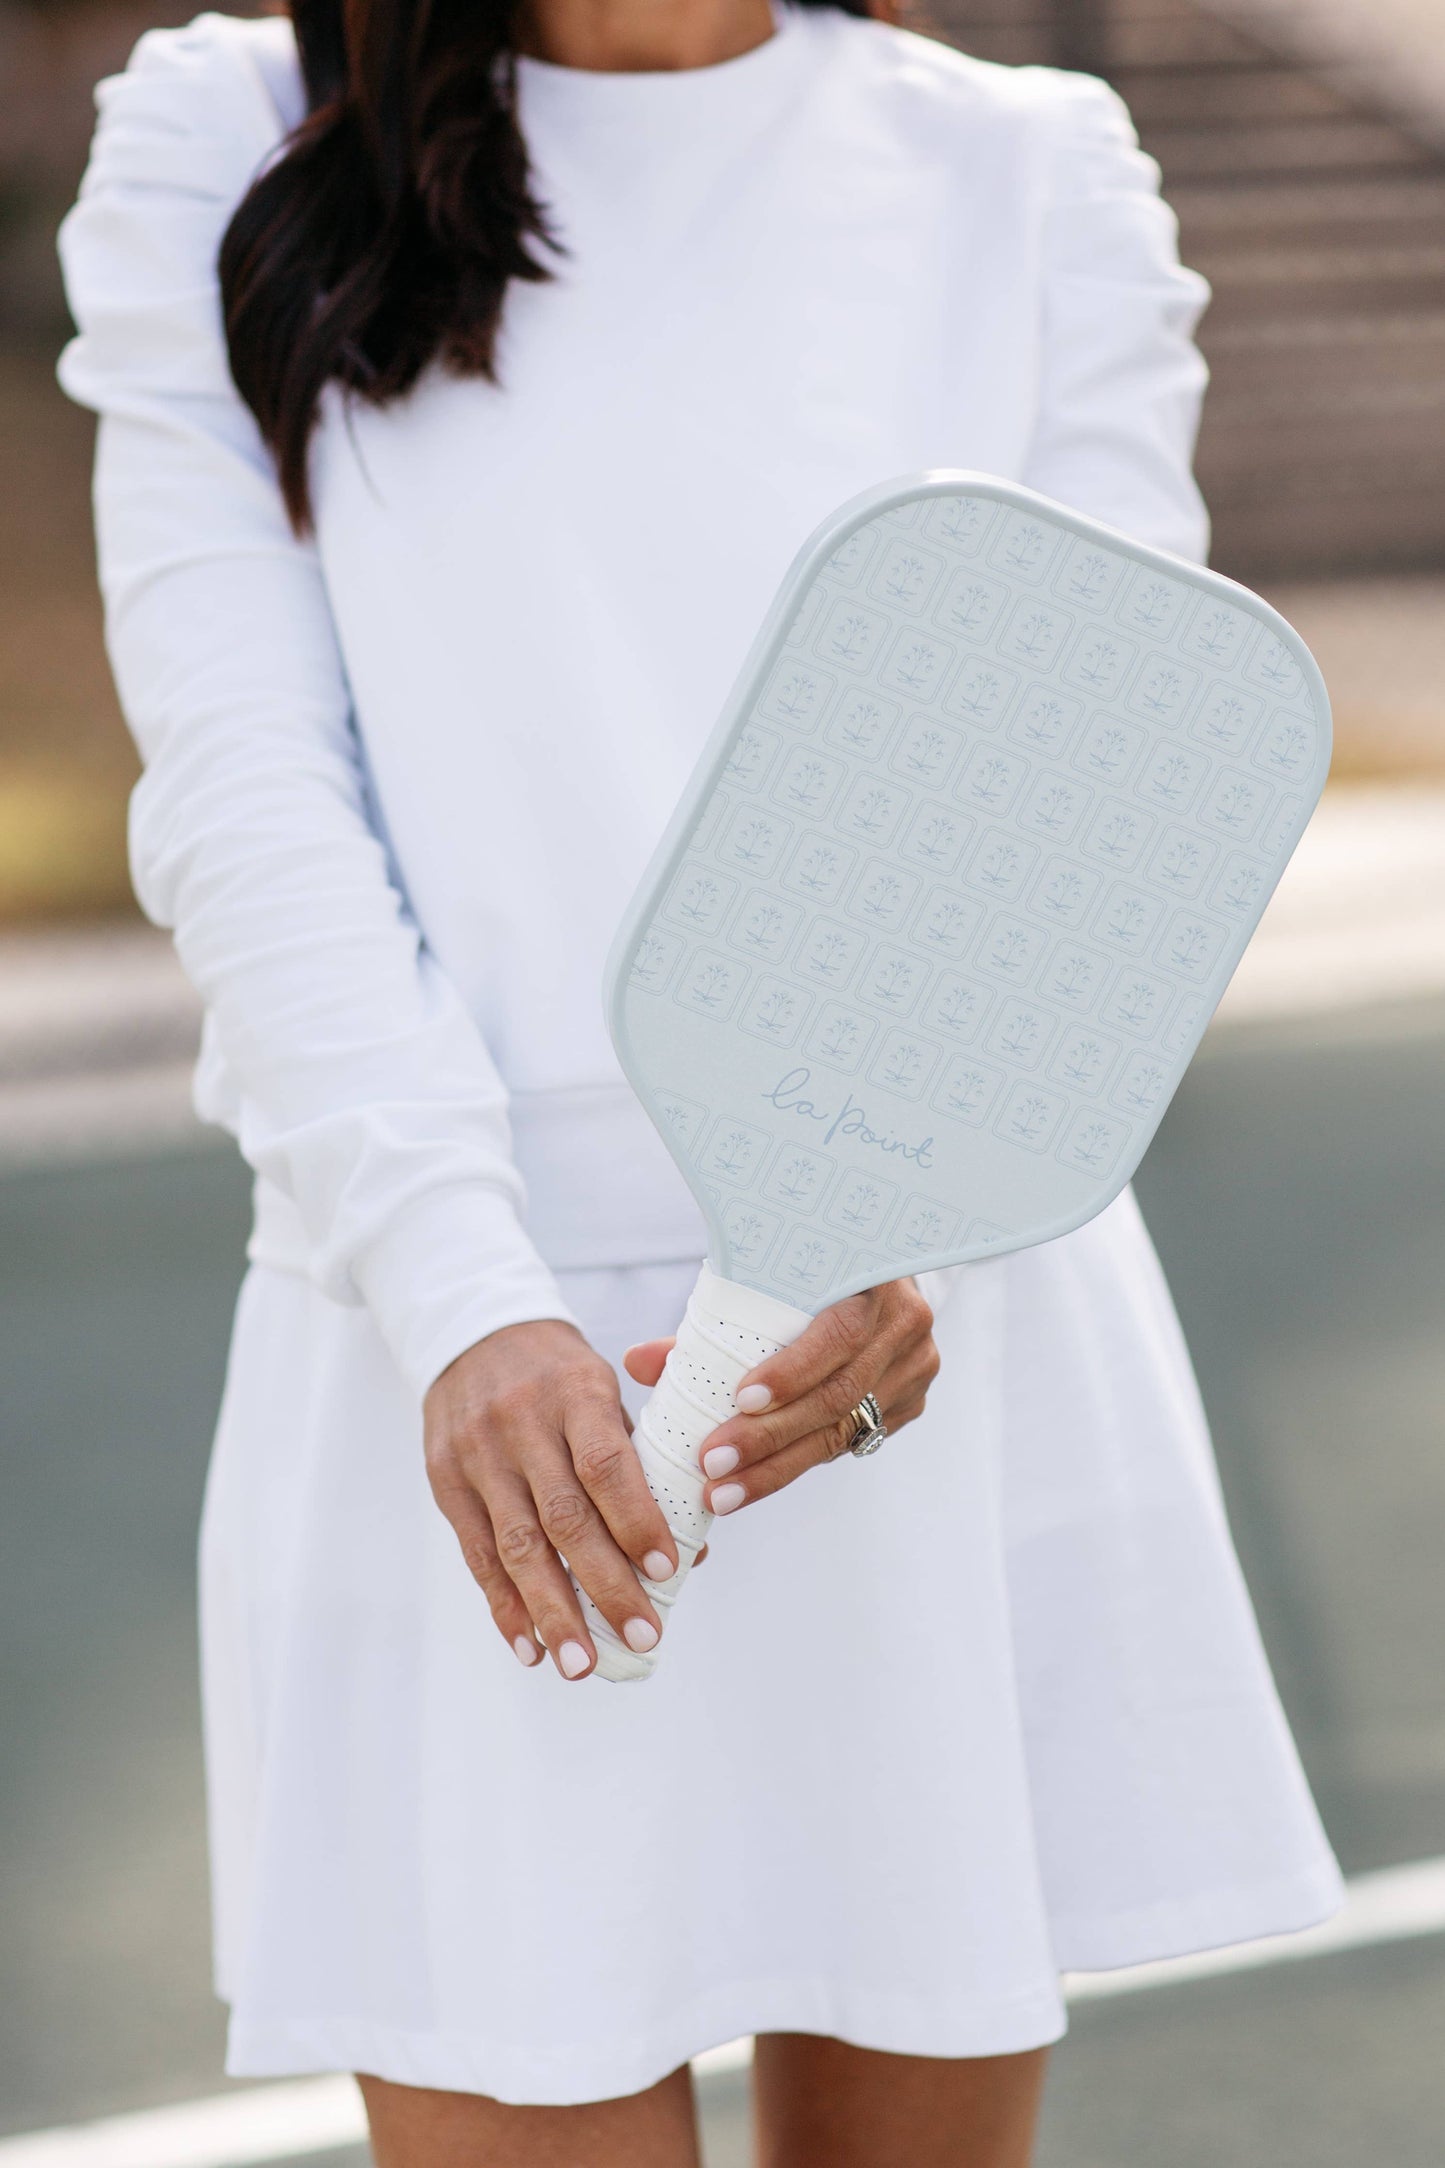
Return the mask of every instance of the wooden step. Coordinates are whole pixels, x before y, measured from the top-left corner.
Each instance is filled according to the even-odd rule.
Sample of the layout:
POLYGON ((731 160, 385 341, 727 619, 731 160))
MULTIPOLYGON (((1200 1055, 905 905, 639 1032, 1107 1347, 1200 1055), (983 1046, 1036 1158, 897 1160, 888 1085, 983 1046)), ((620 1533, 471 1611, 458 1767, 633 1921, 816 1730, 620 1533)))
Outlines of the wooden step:
POLYGON ((1384 122, 1347 114, 1311 120, 1140 130, 1144 145, 1159 161, 1167 183, 1209 180, 1231 185, 1268 175, 1291 178, 1314 172, 1336 172, 1363 169, 1378 172, 1429 165, 1426 153, 1406 134, 1384 122))

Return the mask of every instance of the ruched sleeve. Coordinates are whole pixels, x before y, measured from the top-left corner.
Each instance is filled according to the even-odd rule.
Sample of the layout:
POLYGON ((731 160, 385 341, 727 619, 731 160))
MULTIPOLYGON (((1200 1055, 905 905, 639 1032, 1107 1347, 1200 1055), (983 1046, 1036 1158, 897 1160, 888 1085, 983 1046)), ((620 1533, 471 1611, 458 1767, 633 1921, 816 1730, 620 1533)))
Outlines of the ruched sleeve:
POLYGON ((1044 243, 1043 350, 1037 423, 1022 478, 1026 484, 1147 544, 1202 562, 1208 549, 1208 518, 1190 467, 1208 369, 1191 335, 1210 295, 1205 280, 1179 265, 1175 216, 1159 196, 1159 166, 1140 149, 1127 109, 1114 91, 1094 77, 1039 70, 1053 91, 1056 144, 1044 243))
POLYGON ((268 453, 229 378, 215 261, 233 207, 278 140, 282 125, 245 38, 259 26, 203 15, 186 29, 145 34, 124 73, 101 84, 91 162, 58 244, 77 333, 58 365, 64 390, 100 414, 94 498, 108 649, 124 710, 145 763, 130 816, 133 877, 145 912, 174 933, 182 963, 208 1006, 205 1074, 225 1076, 202 1109, 227 1121, 252 1166, 291 1199, 304 1226, 312 1277, 336 1301, 369 1304, 399 1364, 418 1393, 471 1342, 510 1322, 570 1315, 524 1228, 522 1185, 511 1161, 505 1087, 469 1014, 418 936, 375 824, 318 556, 290 532, 268 453))

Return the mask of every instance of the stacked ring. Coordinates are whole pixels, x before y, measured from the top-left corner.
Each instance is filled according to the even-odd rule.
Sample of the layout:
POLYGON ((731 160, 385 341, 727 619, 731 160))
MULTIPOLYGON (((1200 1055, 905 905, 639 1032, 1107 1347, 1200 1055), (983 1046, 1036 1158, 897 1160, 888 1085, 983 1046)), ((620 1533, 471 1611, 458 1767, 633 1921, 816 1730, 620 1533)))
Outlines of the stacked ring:
POLYGON ((849 1441, 848 1450, 854 1457, 866 1457, 877 1451, 889 1434, 876 1398, 869 1392, 850 1412, 855 1431, 849 1441))

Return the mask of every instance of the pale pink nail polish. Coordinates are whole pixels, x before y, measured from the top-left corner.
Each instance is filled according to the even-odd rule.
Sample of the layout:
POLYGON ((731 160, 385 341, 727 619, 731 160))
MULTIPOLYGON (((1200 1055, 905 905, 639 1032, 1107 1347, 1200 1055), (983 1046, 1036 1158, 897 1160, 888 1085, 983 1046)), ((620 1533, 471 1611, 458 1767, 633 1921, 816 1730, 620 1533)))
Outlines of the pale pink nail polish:
POLYGON ((654 1582, 665 1582, 671 1578, 675 1570, 667 1555, 659 1551, 654 1551, 646 1555, 643 1561, 643 1569, 648 1579, 654 1582))
POLYGON ((760 1413, 772 1403, 771 1389, 764 1383, 758 1382, 741 1387, 736 1395, 736 1405, 739 1411, 748 1414, 760 1413))
POLYGON ((563 1642, 558 1654, 559 1667, 567 1678, 576 1678, 586 1671, 590 1662, 587 1651, 579 1644, 574 1641, 563 1642))
POLYGON ((712 1448, 704 1454, 702 1464, 706 1475, 710 1478, 719 1478, 732 1472, 739 1465, 740 1455, 737 1449, 730 1445, 724 1444, 712 1448))
POLYGON ((711 1510, 715 1515, 724 1515, 733 1511, 745 1502, 746 1494, 744 1487, 737 1483, 724 1485, 712 1495, 711 1510))
POLYGON ((519 1661, 526 1667, 531 1668, 540 1660, 541 1652, 533 1641, 525 1636, 519 1636, 514 1639, 512 1646, 519 1661))
POLYGON ((645 1653, 656 1647, 660 1637, 657 1629, 646 1619, 635 1617, 626 1622, 623 1629, 623 1636, 629 1648, 639 1653, 645 1653))

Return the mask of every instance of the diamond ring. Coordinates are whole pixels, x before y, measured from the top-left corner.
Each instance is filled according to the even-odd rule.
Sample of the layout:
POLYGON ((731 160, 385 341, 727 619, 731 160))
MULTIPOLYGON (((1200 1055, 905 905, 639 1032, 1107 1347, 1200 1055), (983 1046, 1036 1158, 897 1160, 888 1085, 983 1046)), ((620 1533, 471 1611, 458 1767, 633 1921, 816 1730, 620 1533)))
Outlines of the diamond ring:
POLYGON ((856 1457, 866 1457, 877 1451, 889 1434, 876 1398, 870 1392, 851 1410, 851 1419, 855 1427, 848 1446, 849 1452, 856 1457))

